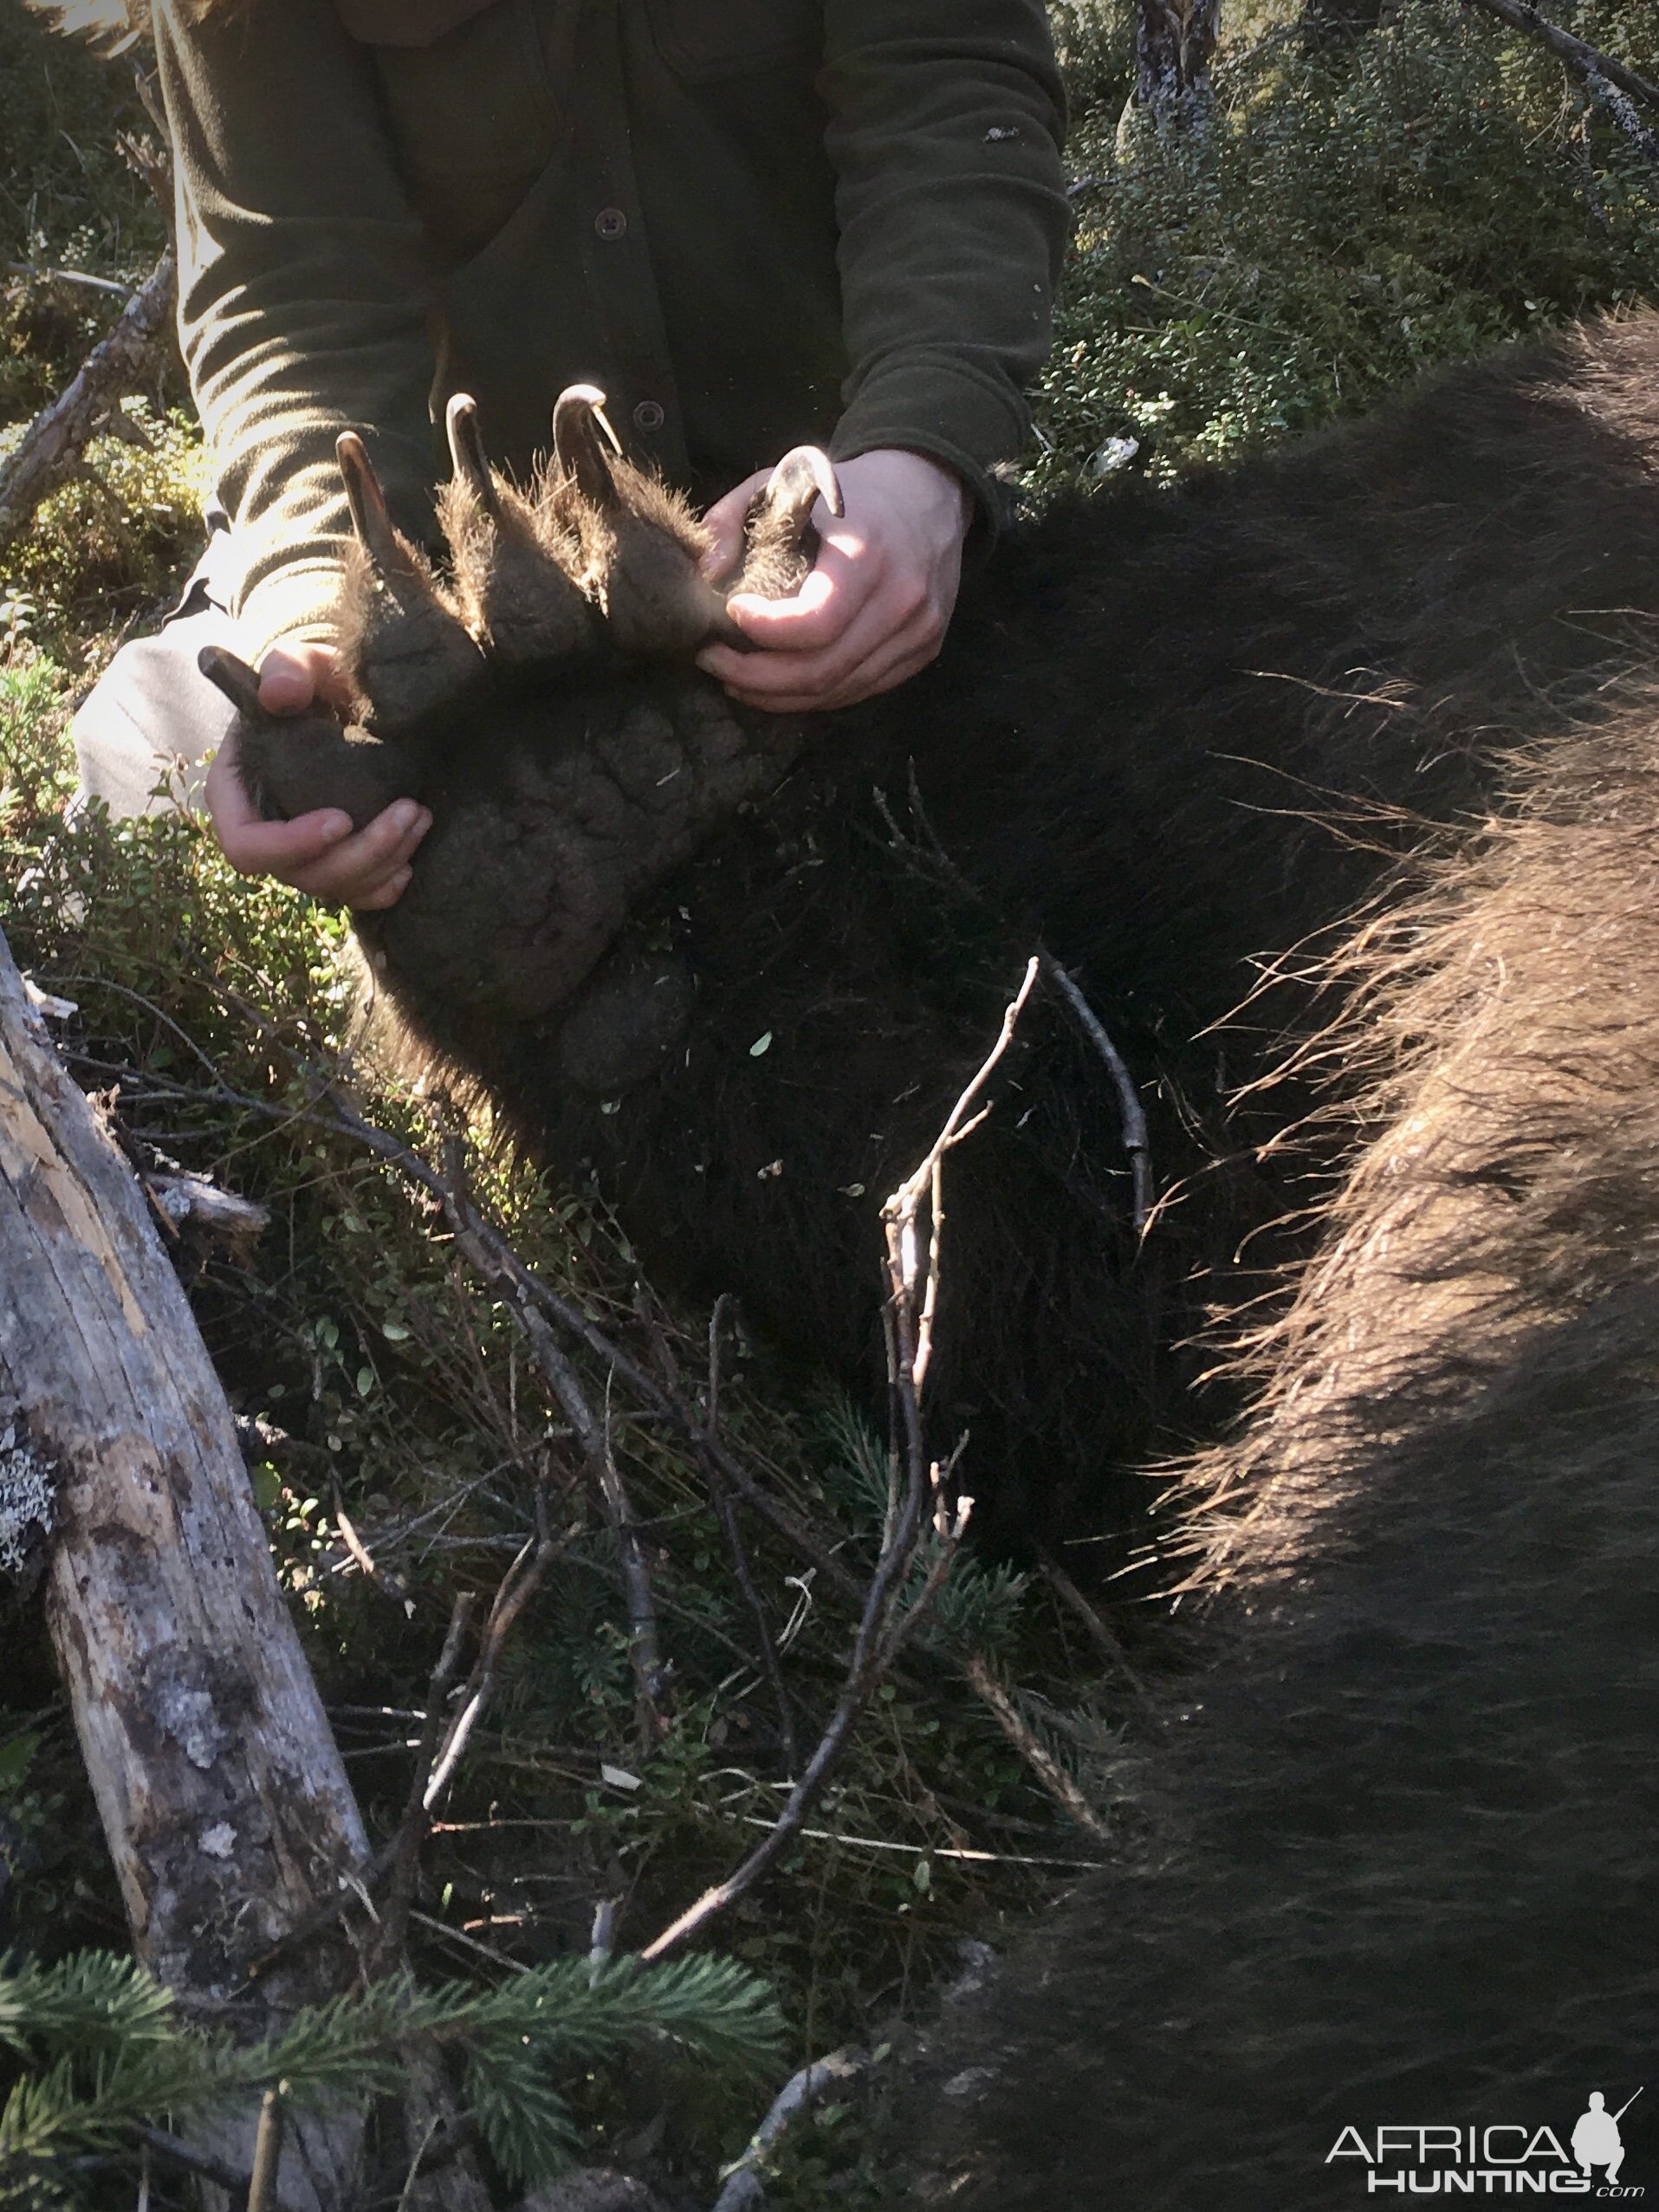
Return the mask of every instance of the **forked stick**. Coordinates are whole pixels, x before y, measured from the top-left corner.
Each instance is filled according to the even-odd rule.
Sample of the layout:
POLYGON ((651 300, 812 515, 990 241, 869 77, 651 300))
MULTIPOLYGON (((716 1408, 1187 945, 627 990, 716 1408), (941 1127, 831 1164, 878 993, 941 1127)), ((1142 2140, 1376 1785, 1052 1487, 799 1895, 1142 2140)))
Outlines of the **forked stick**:
POLYGON ((989 1108, 974 1109, 1007 1049, 1040 970, 1034 957, 988 1055, 958 1100, 927 1155, 882 1208, 886 1231, 890 1378, 893 1388, 892 1453, 904 1476, 903 1502, 893 1515, 868 1589, 839 1701, 816 1748, 770 1830, 728 1878, 707 1891, 639 1954, 647 1963, 677 1949, 752 1887, 800 1833, 872 1690, 928 1612, 965 1534, 973 1502, 962 1497, 952 1509, 946 1497, 956 1456, 942 1464, 926 1458, 918 1402, 931 1326, 929 1291, 936 1285, 943 1215, 938 1201, 943 1158, 980 1123, 989 1108), (930 1502, 932 1528, 942 1547, 914 1602, 901 1610, 899 1602, 927 1528, 930 1502), (921 1278, 917 1220, 924 1194, 933 1207, 928 1277, 921 1278))

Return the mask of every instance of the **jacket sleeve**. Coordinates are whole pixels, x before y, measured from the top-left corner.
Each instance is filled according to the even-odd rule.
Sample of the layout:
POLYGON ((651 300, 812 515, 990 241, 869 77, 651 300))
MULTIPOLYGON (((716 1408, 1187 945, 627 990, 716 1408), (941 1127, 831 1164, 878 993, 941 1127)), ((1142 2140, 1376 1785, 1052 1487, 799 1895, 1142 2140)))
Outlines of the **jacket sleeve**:
POLYGON ((851 367, 833 451, 841 458, 886 444, 911 448, 952 464, 969 483, 987 513, 997 509, 989 470, 1020 450, 1029 425, 1022 392, 1048 353, 1053 293, 1070 220, 1063 173, 1064 97, 1041 0, 826 0, 824 91, 831 115, 826 142, 836 174, 844 326, 851 367))
POLYGON ((232 599, 251 656, 283 634, 324 636, 349 519, 332 451, 340 427, 361 428, 403 527, 424 534, 432 463, 426 398, 433 368, 420 234, 392 165, 367 56, 347 36, 327 0, 293 0, 194 19, 173 0, 161 0, 153 15, 161 80, 174 141, 182 347, 223 502, 243 558, 232 599))

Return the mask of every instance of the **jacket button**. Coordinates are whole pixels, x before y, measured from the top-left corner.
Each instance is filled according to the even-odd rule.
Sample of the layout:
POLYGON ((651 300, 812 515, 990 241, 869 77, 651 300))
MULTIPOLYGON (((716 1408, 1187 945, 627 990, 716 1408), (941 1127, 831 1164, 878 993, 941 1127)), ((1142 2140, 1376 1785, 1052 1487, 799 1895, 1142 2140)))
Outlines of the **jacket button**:
POLYGON ((618 240, 625 235, 628 226, 625 213, 619 208, 611 207, 601 210, 595 219, 594 227, 599 237, 608 242, 618 240))
POLYGON ((662 405, 654 400, 647 399, 638 403, 633 410, 632 419, 636 427, 643 432, 653 432, 662 429, 665 420, 665 412, 662 405))

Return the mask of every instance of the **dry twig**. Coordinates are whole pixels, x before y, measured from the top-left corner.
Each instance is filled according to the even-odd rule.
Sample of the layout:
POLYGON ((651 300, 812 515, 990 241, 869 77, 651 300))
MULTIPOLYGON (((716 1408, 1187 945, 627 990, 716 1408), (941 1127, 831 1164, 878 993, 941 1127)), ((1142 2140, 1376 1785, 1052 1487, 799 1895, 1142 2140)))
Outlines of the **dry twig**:
POLYGON ((778 2094, 742 2153, 728 2172, 712 2212, 744 2212, 764 2201, 766 2191, 761 2170, 779 2139, 821 2101, 866 2070, 872 2063, 871 2053, 853 2046, 837 2050, 795 2073, 778 2094))
POLYGON ((501 1653, 510 1631, 552 1561, 576 1533, 574 1528, 555 1540, 547 1531, 544 1500, 537 1498, 537 1531, 519 1550, 493 1598, 459 1709, 441 1736, 444 1697, 452 1681, 475 1602, 470 1593, 458 1597, 428 1688, 410 1789, 397 1831, 356 1871, 352 1882, 296 1921, 247 1971, 255 1980, 361 1901, 373 1915, 373 1891, 390 1878, 373 1949, 379 1970, 387 1970, 400 1954, 418 1885, 419 1852, 430 1829, 432 1811, 455 1771, 495 1684, 501 1653))
POLYGON ((454 1774, 473 1731, 494 1688, 502 1648, 515 1624, 544 1576, 548 1567, 579 1532, 574 1526, 555 1540, 547 1529, 545 1500, 537 1497, 537 1532, 520 1550, 498 1588, 481 1635, 479 1651, 460 1706, 422 1794, 422 1813, 428 1819, 454 1774))
POLYGON ((1049 1552, 1040 1548, 1037 1554, 1039 1571, 1060 1599, 1082 1623, 1091 1639, 1111 1666, 1121 1675, 1138 1698, 1147 1698, 1145 1686, 1129 1661, 1119 1639, 1095 1606, 1049 1552))
POLYGON ((273 2212, 284 2132, 284 2096, 282 2084, 267 2090, 262 2097, 256 2137, 252 2166, 246 2199, 246 2212, 273 2212))
POLYGON ((134 288, 127 283, 86 272, 8 259, 0 265, 9 274, 36 281, 88 289, 127 301, 134 297, 134 288))
POLYGON ((1039 1781, 1071 1819, 1098 1841, 1109 1841, 1108 1829, 1080 1789, 1028 1726, 1003 1685, 998 1682, 982 1656, 972 1653, 963 1663, 963 1673, 970 1685, 991 1711, 1008 1740, 1039 1781))
POLYGON ((891 1373, 900 1400, 894 1430, 912 1464, 921 1444, 919 1397, 930 1361, 938 1284, 938 1267, 943 1221, 940 1177, 944 1156, 979 1125, 988 1107, 975 1110, 989 1079, 1011 1043, 1015 1026, 1040 973, 1040 956, 1031 957, 1019 990, 1006 1009, 997 1041, 958 1100, 926 1157, 885 1203, 882 1216, 887 1240, 891 1373), (924 1199, 930 1216, 926 1268, 920 1261, 918 1223, 924 1199))
POLYGON ((777 1709, 780 1743, 787 1772, 793 1775, 800 1765, 793 1710, 766 1611, 753 1577, 733 1502, 717 1454, 722 1334, 731 1299, 723 1294, 715 1303, 709 1325, 707 1388, 703 1421, 697 1424, 687 1405, 670 1345, 654 1320, 642 1288, 638 1308, 663 1372, 663 1385, 686 1433, 693 1437, 712 1504, 733 1562, 734 1575, 755 1622, 761 1669, 777 1709))
MULTIPOLYGON (((906 1516, 878 1564, 870 1586, 839 1701, 815 1749, 767 1836, 727 1879, 710 1889, 640 1953, 647 1963, 677 1948, 721 1911, 748 1892, 797 1835, 847 1742, 862 1709, 920 1617, 920 1608, 892 1619, 893 1608, 922 1533, 920 1510, 906 1516)), ((960 1509, 944 1540, 953 1552, 965 1532, 967 1514, 960 1509)))
MULTIPOLYGON (((209 2183, 229 2194, 232 2203, 245 2203, 250 2183, 249 2173, 160 2128, 143 2128, 139 2138, 145 2153, 171 2167, 209 2183)), ((269 2212, 288 2212, 288 2207, 280 2199, 273 2199, 269 2212)))
POLYGON ((642 1743, 648 1747, 658 1740, 665 1726, 659 1705, 666 1683, 648 1560, 632 1505, 616 1464, 607 1425, 595 1415, 573 1366, 554 1338, 531 1288, 532 1279, 498 1231, 492 1233, 467 1192, 460 1139, 452 1138, 446 1145, 446 1172, 437 1190, 459 1249, 512 1310, 536 1365, 576 1437, 609 1525, 617 1541, 628 1617, 628 1653, 634 1677, 642 1743))
POLYGON ((440 1654, 428 1681, 421 1731, 404 1813, 385 1853, 389 1879, 377 1948, 381 1963, 389 1968, 400 1952, 418 1884, 419 1852, 431 1822, 426 1788, 436 1759, 446 1694, 453 1680, 474 1604, 472 1593, 463 1593, 456 1599, 440 1654))
POLYGON ((412 1611, 412 1603, 399 1578, 375 1560, 345 1508, 337 1481, 334 1482, 334 1502, 335 1524, 349 1557, 372 1585, 406 1612, 412 1611))
POLYGON ((942 1464, 927 1458, 920 1407, 936 1302, 943 1221, 940 1178, 943 1159, 985 1117, 978 1101, 1008 1047, 1040 970, 1034 957, 989 1054, 958 1100, 927 1155, 883 1206, 889 1293, 886 1314, 891 1398, 891 1456, 899 1492, 865 1599, 839 1700, 810 1759, 768 1833, 729 1877, 709 1890, 642 1950, 647 1962, 677 1949, 754 1885, 800 1833, 870 1696, 927 1612, 965 1534, 972 1501, 947 1502, 956 1455, 942 1464), (930 1521, 941 1547, 914 1604, 901 1607, 902 1593, 917 1561, 930 1521), (924 1199, 930 1207, 927 1265, 923 1272, 918 1223, 924 1199))
POLYGON ((1132 1220, 1137 1235, 1144 1232, 1150 1212, 1153 1195, 1149 1132, 1144 1110, 1132 1077, 1111 1039, 1071 974, 1046 950, 1040 957, 1044 978, 1059 992, 1105 1064, 1118 1095, 1122 1121, 1124 1148, 1130 1160, 1132 1183, 1132 1220))
MULTIPOLYGON (((1105 1065, 1118 1100, 1124 1150, 1131 1162, 1133 1223, 1137 1234, 1144 1233, 1152 1209, 1152 1173, 1148 1124, 1134 1080, 1105 1028, 1070 974, 1045 946, 1040 945, 1038 956, 1044 978, 1059 992, 1105 1065)), ((950 888, 970 906, 984 906, 984 896, 959 867, 943 844, 924 806, 912 765, 908 802, 920 837, 911 837, 901 828, 884 793, 877 793, 877 802, 894 848, 911 854, 913 863, 950 888)))

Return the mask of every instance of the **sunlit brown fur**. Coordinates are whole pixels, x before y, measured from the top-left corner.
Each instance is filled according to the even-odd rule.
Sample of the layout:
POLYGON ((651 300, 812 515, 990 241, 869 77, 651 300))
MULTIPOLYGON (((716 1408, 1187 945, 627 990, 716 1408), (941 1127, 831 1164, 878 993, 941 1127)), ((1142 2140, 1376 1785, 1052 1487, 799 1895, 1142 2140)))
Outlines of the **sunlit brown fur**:
MULTIPOLYGON (((1620 2105, 1647 2073, 1659 2017, 1659 1949, 1650 1907, 1659 1666, 1659 690, 1638 692, 1608 718, 1558 739, 1519 768, 1505 813, 1419 872, 1336 956, 1334 975, 1355 996, 1335 1039, 1371 1077, 1351 1115, 1360 1145, 1292 1305, 1254 1352, 1260 1402, 1237 1437, 1189 1463, 1172 1551, 1208 1606, 1219 1653, 1145 1739, 1139 1797, 1163 1821, 1157 1847, 1089 1886, 936 2052, 930 2085, 932 2189, 963 2212, 1084 2212, 1098 2205, 1263 2212, 1358 2201, 1364 2169, 1324 2165, 1341 2128, 1435 2122, 1551 2124, 1563 2144, 1591 2087, 1620 2105), (972 2098, 938 2095, 965 2068, 978 2068, 972 2098)), ((1631 2182, 1644 2176, 1641 2107, 1628 2124, 1631 2182)))

